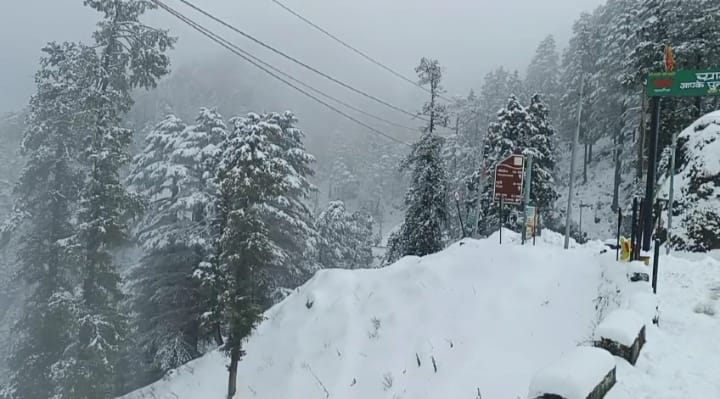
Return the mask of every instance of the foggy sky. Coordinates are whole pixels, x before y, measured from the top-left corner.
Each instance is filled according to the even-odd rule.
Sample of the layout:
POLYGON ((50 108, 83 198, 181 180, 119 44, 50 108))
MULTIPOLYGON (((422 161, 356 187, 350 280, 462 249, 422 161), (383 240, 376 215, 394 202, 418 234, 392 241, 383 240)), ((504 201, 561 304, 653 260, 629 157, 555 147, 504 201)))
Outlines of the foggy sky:
MULTIPOLYGON (((573 20, 583 11, 597 7, 603 0, 283 0, 286 4, 311 20, 409 77, 415 77, 413 70, 421 56, 437 58, 446 69, 445 84, 449 94, 466 94, 470 88, 479 88, 484 74, 501 65, 523 72, 538 42, 547 34, 554 34, 561 48, 567 42, 573 20)), ((336 44, 283 10, 269 0, 194 0, 195 4, 205 8, 259 38, 342 79, 388 99, 406 98, 412 87, 336 44)), ((47 41, 87 40, 98 17, 93 11, 83 6, 81 0, 3 0, 0 10, 0 112, 23 108, 33 91, 33 78, 41 48, 47 41)), ((171 55, 175 69, 190 60, 209 59, 226 51, 179 23, 163 11, 157 10, 148 18, 153 25, 168 28, 180 40, 171 55)), ((168 4, 197 19, 240 46, 324 89, 331 84, 310 77, 259 47, 193 13, 176 0, 165 0, 168 4)))

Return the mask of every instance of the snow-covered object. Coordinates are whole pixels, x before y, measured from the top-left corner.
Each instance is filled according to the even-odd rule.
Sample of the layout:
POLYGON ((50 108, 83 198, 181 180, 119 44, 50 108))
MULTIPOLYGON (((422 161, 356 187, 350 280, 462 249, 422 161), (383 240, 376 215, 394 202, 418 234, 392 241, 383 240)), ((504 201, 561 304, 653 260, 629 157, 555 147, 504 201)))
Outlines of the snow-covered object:
MULTIPOLYGON (((716 111, 700 118, 681 133, 678 137, 679 172, 675 176, 675 219, 671 233, 671 243, 677 249, 703 252, 720 248, 717 232, 720 228, 720 111, 716 111)), ((660 197, 668 197, 670 179, 666 179, 660 193, 660 197)))
POLYGON ((612 312, 600 323, 595 332, 595 337, 597 340, 606 339, 616 342, 626 347, 631 347, 645 324, 640 316, 632 310, 620 309, 612 312))
MULTIPOLYGON (((407 257, 387 268, 362 270, 321 270, 311 280, 265 314, 266 319, 243 347, 247 352, 238 368, 238 394, 256 399, 296 399, 329 397, 348 399, 387 398, 397 397, 419 399, 476 397, 479 388, 483 398, 510 398, 525 397, 532 374, 590 336, 603 260, 595 247, 584 247, 563 251, 561 237, 549 232, 538 238, 536 246, 519 246, 511 236, 500 247, 496 236, 482 241, 467 239, 439 253, 422 258, 407 257)), ((224 397, 227 384, 226 358, 214 353, 188 364, 166 379, 129 395, 124 399, 188 399, 224 397)))
POLYGON ((635 312, 647 322, 656 319, 658 316, 658 301, 656 296, 649 292, 635 292, 629 298, 629 308, 635 312))
POLYGON ((554 362, 536 373, 532 379, 529 391, 529 399, 539 398, 546 394, 557 395, 565 399, 586 399, 615 367, 615 361, 612 355, 603 349, 591 347, 577 347, 554 362))

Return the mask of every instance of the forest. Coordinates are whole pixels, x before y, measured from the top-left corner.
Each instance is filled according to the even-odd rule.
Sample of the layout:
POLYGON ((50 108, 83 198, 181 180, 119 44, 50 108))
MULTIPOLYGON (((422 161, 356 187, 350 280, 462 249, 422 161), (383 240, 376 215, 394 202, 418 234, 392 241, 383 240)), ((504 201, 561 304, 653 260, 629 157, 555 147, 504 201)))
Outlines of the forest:
MULTIPOLYGON (((588 176, 602 159, 613 167, 612 200, 605 213, 627 208, 644 187, 650 112, 644 93, 647 73, 663 70, 666 44, 672 47, 679 69, 702 69, 720 66, 720 3, 714 0, 611 0, 574 20, 570 42, 558 44, 553 36, 537 38, 537 49, 524 72, 498 66, 464 96, 450 96, 442 87, 446 69, 428 53, 410 74, 426 99, 413 110, 418 128, 392 125, 334 104, 363 123, 345 129, 332 122, 305 127, 302 114, 283 109, 282 95, 273 96, 254 86, 250 64, 238 73, 237 85, 227 86, 210 79, 223 66, 201 63, 172 70, 171 50, 180 36, 144 22, 144 14, 158 7, 150 0, 85 0, 85 5, 98 12, 98 25, 87 42, 48 42, 35 75, 35 92, 26 108, 0 118, 0 213, 5 217, 0 236, 0 359, 0 398, 110 399, 153 382, 174 369, 219 347, 228 355, 231 379, 243 357, 243 343, 263 318, 263 313, 324 268, 356 269, 385 267, 404 256, 434 254, 461 238, 490 236, 502 225, 519 231, 518 223, 499 216, 490 179, 495 164, 512 153, 532 157, 531 203, 540 210, 545 228, 564 233, 569 147, 576 128, 580 131, 579 189, 593 184, 588 176)), ((673 246, 694 251, 718 248, 710 231, 720 225, 720 213, 696 205, 704 184, 717 184, 718 176, 702 176, 702 181, 675 201, 688 233, 675 237, 673 246), (708 220, 704 227, 689 229, 698 220, 708 220)), ((716 98, 663 99, 660 144, 660 175, 665 176, 685 168, 689 160, 681 155, 674 171, 669 171, 672 137, 701 116, 720 107, 716 98)), ((579 242, 587 238, 574 224, 573 235, 579 242)))

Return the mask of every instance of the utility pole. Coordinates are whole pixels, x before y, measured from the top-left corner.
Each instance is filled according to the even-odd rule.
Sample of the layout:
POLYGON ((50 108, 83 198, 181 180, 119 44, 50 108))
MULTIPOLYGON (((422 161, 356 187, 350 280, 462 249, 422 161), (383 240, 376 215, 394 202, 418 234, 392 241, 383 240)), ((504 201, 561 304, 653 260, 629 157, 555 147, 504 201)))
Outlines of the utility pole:
POLYGON ((570 177, 568 199, 566 214, 566 221, 564 243, 564 250, 569 248, 570 231, 572 208, 572 202, 574 189, 575 179, 576 155, 581 125, 582 110, 584 91, 584 73, 583 73, 580 80, 580 95, 578 107, 577 126, 573 139, 571 154, 570 177))
POLYGON ((666 254, 670 254, 671 248, 670 241, 671 235, 673 211, 674 191, 674 181, 675 169, 677 145, 677 132, 672 137, 672 144, 671 146, 672 150, 670 172, 670 178, 669 195, 667 208, 668 216, 667 231, 666 254))
POLYGON ((526 228, 528 220, 527 217, 527 209, 530 204, 530 196, 532 173, 532 167, 533 159, 531 154, 527 154, 527 160, 525 181, 524 194, 523 224, 521 237, 523 245, 526 239, 527 232, 526 228))

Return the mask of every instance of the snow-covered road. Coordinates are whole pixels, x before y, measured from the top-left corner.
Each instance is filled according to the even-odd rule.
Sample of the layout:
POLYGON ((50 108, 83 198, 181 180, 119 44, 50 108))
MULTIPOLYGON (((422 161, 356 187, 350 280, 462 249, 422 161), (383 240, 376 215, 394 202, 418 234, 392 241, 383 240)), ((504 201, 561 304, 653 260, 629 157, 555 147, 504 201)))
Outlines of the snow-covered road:
POLYGON ((681 257, 662 257, 659 276, 658 293, 660 304, 660 325, 648 327, 647 341, 635 368, 617 357, 619 382, 606 399, 689 399, 720 398, 720 262, 709 257, 691 260, 681 257))

